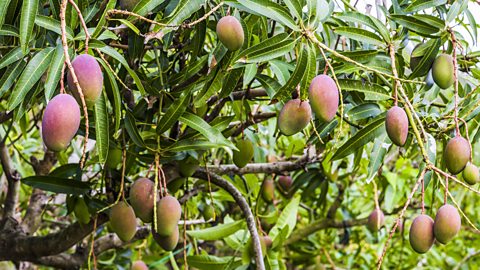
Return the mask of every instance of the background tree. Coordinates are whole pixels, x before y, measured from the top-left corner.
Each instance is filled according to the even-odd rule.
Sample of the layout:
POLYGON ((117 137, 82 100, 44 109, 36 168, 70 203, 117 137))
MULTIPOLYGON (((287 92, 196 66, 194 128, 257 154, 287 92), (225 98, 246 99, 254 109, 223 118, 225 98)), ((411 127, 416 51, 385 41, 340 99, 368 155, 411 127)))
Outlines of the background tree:
POLYGON ((1 191, 0 256, 5 268, 51 267, 56 268, 149 269, 319 269, 400 268, 474 269, 478 263, 478 167, 480 86, 479 51, 474 48, 478 37, 478 1, 377 1, 375 12, 362 1, 290 0, 279 1, 257 0, 228 1, 170 0, 4 0, 0 2, 0 128, 1 191))

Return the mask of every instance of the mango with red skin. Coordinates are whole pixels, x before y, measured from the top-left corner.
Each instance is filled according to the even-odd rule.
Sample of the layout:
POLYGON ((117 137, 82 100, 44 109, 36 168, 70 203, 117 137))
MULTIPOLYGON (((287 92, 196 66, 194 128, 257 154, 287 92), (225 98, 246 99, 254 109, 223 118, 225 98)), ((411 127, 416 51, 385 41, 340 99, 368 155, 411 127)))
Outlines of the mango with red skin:
POLYGON ((51 99, 47 105, 42 118, 42 138, 45 145, 49 150, 57 152, 66 149, 77 132, 80 125, 80 108, 75 99, 71 95, 65 94, 60 94, 51 99))
POLYGON ((444 158, 445 164, 449 172, 453 174, 457 174, 461 172, 465 167, 470 159, 471 154, 470 145, 466 139, 459 135, 449 140, 446 146, 443 154, 444 158))
POLYGON ((138 260, 132 263, 132 265, 131 270, 148 270, 148 266, 142 261, 138 260))
POLYGON ((168 195, 160 199, 157 203, 157 233, 161 236, 166 237, 171 236, 177 226, 180 219, 182 210, 180 204, 176 198, 168 195))
POLYGON ((290 136, 295 134, 303 130, 309 123, 311 119, 311 109, 310 105, 308 101, 302 101, 299 99, 294 99, 287 102, 282 109, 279 114, 277 120, 277 125, 281 133, 286 136, 290 136))
POLYGON ((140 178, 134 182, 130 189, 129 195, 131 204, 134 210, 136 216, 144 222, 148 223, 153 220, 154 202, 154 182, 147 178, 140 178))
MULTIPOLYGON (((99 64, 96 59, 92 56, 87 54, 80 54, 72 61, 72 65, 79 84, 82 90, 85 100, 87 106, 90 107, 94 105, 96 101, 100 96, 102 92, 103 86, 103 75, 99 64)), ((81 105, 81 99, 77 87, 74 82, 70 70, 67 75, 67 80, 69 88, 72 93, 81 105)))
POLYGON ((120 201, 115 205, 111 208, 109 216, 110 221, 110 225, 112 229, 122 241, 127 242, 132 239, 136 232, 137 223, 135 214, 133 208, 124 201, 120 201))
MULTIPOLYGON (((153 229, 152 230, 152 235, 155 241, 166 251, 173 251, 177 245, 178 243, 179 237, 179 233, 178 224, 174 229, 171 234, 167 236, 163 236, 159 234, 153 229)), ((158 226, 157 229, 161 229, 158 226)))
POLYGON ((408 135, 408 131, 409 123, 407 115, 402 107, 394 106, 388 110, 386 117, 386 121, 385 125, 387 133, 391 141, 398 146, 404 146, 408 135))
POLYGON ((317 118, 324 122, 330 122, 335 116, 338 109, 339 103, 339 94, 338 89, 333 79, 326 75, 322 75, 314 77, 310 85, 309 89, 308 94, 310 105, 317 118))
POLYGON ((457 209, 453 206, 449 204, 446 204, 438 209, 435 219, 434 226, 434 231, 435 237, 437 241, 443 244, 447 244, 455 235, 457 235, 461 227, 461 218, 457 209))
POLYGON ((219 39, 226 48, 232 51, 236 51, 242 47, 244 42, 244 32, 241 23, 233 16, 225 16, 219 20, 216 27, 216 31, 219 39))
POLYGON ((427 252, 431 248, 433 244, 435 239, 434 230, 434 220, 429 216, 423 214, 418 216, 414 219, 410 228, 409 237, 409 241, 413 250, 418 253, 422 254, 427 252))
POLYGON ((379 230, 384 224, 384 213, 380 209, 376 209, 369 215, 367 223, 367 227, 371 232, 375 232, 379 230))

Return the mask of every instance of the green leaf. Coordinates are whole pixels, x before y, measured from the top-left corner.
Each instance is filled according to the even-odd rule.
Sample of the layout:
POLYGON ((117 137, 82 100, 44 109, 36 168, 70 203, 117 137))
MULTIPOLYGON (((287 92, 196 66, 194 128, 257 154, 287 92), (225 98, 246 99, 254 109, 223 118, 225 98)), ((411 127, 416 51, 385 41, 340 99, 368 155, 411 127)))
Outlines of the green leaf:
POLYGON ((315 77, 317 68, 316 52, 315 48, 310 47, 312 46, 307 46, 305 50, 306 50, 308 58, 303 77, 301 81, 300 91, 300 95, 302 99, 302 100, 306 100, 308 97, 308 89, 311 82, 314 77, 315 77))
POLYGON ((297 214, 299 206, 300 201, 300 197, 298 196, 290 200, 283 210, 273 228, 270 230, 269 235, 274 242, 278 234, 288 225, 288 232, 286 236, 287 237, 289 236, 295 227, 297 219, 297 214))
MULTIPOLYGON (((192 14, 199 10, 204 2, 203 0, 180 0, 179 2, 170 16, 164 20, 161 21, 164 23, 170 25, 179 25, 185 21, 188 18, 192 16, 192 14)), ((164 29, 164 32, 168 32, 172 30, 171 28, 169 29, 164 29)))
POLYGON ((205 240, 209 241, 214 240, 219 240, 224 238, 236 232, 241 229, 245 226, 245 220, 239 220, 234 222, 225 224, 221 224, 216 226, 198 230, 192 231, 187 231, 187 234, 197 239, 205 240))
POLYGON ((125 19, 111 19, 112 21, 115 20, 113 21, 118 21, 126 26, 132 30, 135 34, 140 35, 141 33, 141 31, 131 22, 125 19))
POLYGON ((30 61, 21 75, 10 97, 8 104, 8 109, 13 110, 23 101, 27 94, 42 76, 49 66, 50 62, 55 50, 51 47, 47 47, 41 51, 36 54, 30 61))
POLYGON ((5 19, 9 4, 10 4, 11 0, 4 0, 0 1, 0 28, 1 30, 4 23, 4 19, 5 19))
POLYGON ((309 53, 302 49, 300 51, 300 56, 298 57, 296 66, 294 71, 285 85, 280 88, 276 93, 273 98, 274 99, 282 100, 283 101, 289 99, 291 94, 295 89, 302 79, 306 69, 308 62, 309 53))
POLYGON ((361 92, 365 94, 365 100, 387 100, 391 98, 390 93, 386 89, 379 85, 374 83, 367 82, 363 82, 359 80, 338 79, 338 81, 342 91, 352 91, 361 92))
MULTIPOLYGON (((103 31, 107 21, 106 19, 107 15, 107 12, 110 10, 115 9, 115 8, 117 1, 118 0, 109 0, 107 3, 107 4, 102 15, 102 16, 99 17, 99 20, 92 35, 91 34, 92 39, 96 39, 101 33, 103 31)), ((143 0, 142 3, 146 1, 153 2, 155 1, 145 0, 143 0)), ((139 14, 138 12, 135 13, 139 14)), ((138 3, 137 6, 139 5, 138 3)))
POLYGON ((17 64, 9 65, 7 69, 3 75, 0 80, 0 98, 2 97, 4 93, 10 89, 13 85, 15 81, 19 76, 25 67, 27 63, 25 61, 21 60, 16 63, 17 64))
POLYGON ((226 73, 221 70, 217 69, 216 68, 215 72, 210 74, 207 78, 207 80, 202 89, 195 97, 194 104, 197 108, 204 106, 209 98, 215 93, 217 93, 221 88, 223 79, 226 73))
POLYGON ((49 191, 55 193, 71 194, 76 195, 80 195, 84 194, 90 190, 90 186, 87 183, 70 179, 61 178, 57 177, 49 176, 33 176, 27 177, 22 179, 21 182, 34 188, 37 188, 45 191, 49 191))
POLYGON ((389 41, 390 39, 390 35, 388 30, 384 24, 381 21, 374 17, 356 12, 344 12, 336 15, 337 18, 350 22, 361 24, 369 27, 373 30, 377 32, 382 36, 384 40, 389 41))
POLYGON ((0 36, 6 36, 19 37, 19 33, 17 28, 13 26, 9 25, 2 25, 4 26, 0 27, 0 36))
POLYGON ((139 132, 136 125, 136 121, 133 115, 127 110, 126 109, 125 125, 128 134, 135 144, 141 147, 144 147, 145 145, 144 141, 139 132))
POLYGON ((283 3, 284 1, 286 5, 290 11, 291 15, 297 18, 298 19, 302 19, 302 8, 301 4, 299 0, 284 0, 283 3))
POLYGON ((99 162, 103 164, 107 158, 109 147, 109 130, 108 111, 106 101, 105 93, 102 93, 96 102, 94 107, 95 119, 95 124, 96 146, 99 157, 99 162))
POLYGON ((237 60, 244 57, 247 63, 251 63, 262 62, 266 61, 282 56, 291 51, 292 51, 296 43, 296 40, 290 39, 286 33, 282 33, 271 38, 267 39, 260 43, 254 46, 250 47, 245 50, 236 58, 237 60))
POLYGON ((469 24, 468 22, 468 24, 470 27, 472 31, 472 34, 474 42, 477 43, 478 37, 478 30, 476 21, 474 16, 473 15, 470 11, 471 10, 466 9, 465 11, 465 15, 467 16, 469 24))
POLYGON ((186 112, 179 119, 188 126, 199 132, 209 140, 210 142, 217 143, 222 146, 228 147, 233 150, 237 150, 233 143, 225 138, 220 131, 212 127, 200 117, 194 114, 186 112))
POLYGON ((412 16, 414 17, 414 18, 425 23, 433 26, 439 29, 440 30, 444 29, 446 25, 445 26, 445 21, 437 17, 431 15, 423 14, 417 14, 412 16))
POLYGON ((174 152, 181 152, 191 150, 208 150, 223 147, 217 143, 204 140, 194 139, 185 139, 173 144, 167 148, 166 149, 167 151, 174 152))
POLYGON ((140 79, 134 70, 131 69, 126 60, 119 52, 114 49, 110 47, 105 45, 104 43, 100 41, 95 40, 91 42, 90 41, 89 46, 92 48, 97 48, 102 52, 112 57, 123 65, 130 75, 134 80, 135 84, 142 95, 142 96, 146 94, 142 83, 140 79))
POLYGON ((439 32, 440 29, 435 26, 414 17, 415 16, 399 15, 391 15, 390 17, 397 23, 407 28, 411 31, 419 34, 422 35, 430 36, 439 32))
POLYGON ((27 54, 29 50, 29 42, 32 34, 35 21, 35 18, 37 15, 38 6, 40 1, 38 0, 23 0, 22 5, 20 19, 20 42, 23 54, 27 54))
POLYGON ((11 64, 16 62, 24 57, 25 55, 20 47, 16 47, 18 48, 13 49, 3 56, 0 60, 0 69, 4 69, 3 68, 8 66, 11 64))
POLYGON ((134 7, 133 12, 142 16, 144 16, 151 12, 158 6, 164 2, 164 0, 143 0, 139 2, 138 2, 136 6, 134 7))
POLYGON ((299 31, 300 29, 296 24, 289 13, 284 7, 277 3, 272 1, 264 0, 240 0, 241 5, 245 7, 247 11, 249 11, 260 16, 264 16, 274 20, 286 26, 295 31, 299 31))
POLYGON ((415 12, 430 8, 434 8, 438 6, 444 5, 447 1, 448 0, 427 0, 429 1, 423 0, 415 0, 403 11, 408 12, 415 12))
POLYGON ((366 103, 357 106, 349 110, 347 114, 348 114, 348 119, 354 121, 362 120, 365 119, 379 115, 381 112, 379 105, 375 103, 366 103))
POLYGON ((175 100, 173 104, 171 104, 167 111, 165 113, 159 121, 156 130, 157 134, 161 134, 163 133, 174 125, 174 124, 186 110, 190 100, 190 93, 184 93, 184 94, 175 100))
POLYGON ((96 58, 101 64, 104 68, 105 72, 107 75, 109 83, 110 83, 111 89, 113 96, 113 102, 110 104, 113 104, 113 109, 115 117, 115 126, 114 130, 119 130, 120 123, 121 119, 121 102, 120 91, 115 77, 108 67, 106 63, 100 58, 96 58))
MULTIPOLYGON (((60 21, 56 20, 53 18, 41 15, 37 15, 35 18, 35 24, 41 27, 61 35, 61 32, 60 21)), ((67 39, 72 40, 73 38, 73 32, 71 28, 67 26, 66 27, 66 31, 67 39)))
POLYGON ((348 38, 356 40, 362 42, 378 46, 381 46, 385 45, 385 44, 381 37, 369 31, 362 29, 361 29, 354 27, 338 27, 334 30, 338 35, 342 35, 348 38))
POLYGON ((468 1, 466 0, 457 0, 453 2, 453 3, 450 7, 447 14, 446 21, 449 22, 453 21, 456 18, 466 9, 468 5, 468 1))
POLYGON ((439 39, 433 39, 426 42, 425 46, 421 46, 427 50, 419 52, 422 56, 420 61, 410 75, 410 78, 413 78, 418 77, 428 72, 429 71, 435 59, 439 49, 441 45, 441 40, 439 39))
POLYGON ((236 68, 231 70, 228 74, 226 78, 223 80, 221 89, 222 89, 219 95, 219 98, 223 98, 231 94, 234 90, 237 85, 239 80, 242 76, 244 71, 244 67, 239 67, 241 68, 236 68))
POLYGON ((378 137, 387 131, 385 131, 385 118, 384 116, 377 119, 359 131, 344 143, 336 152, 332 157, 332 161, 340 159, 345 157, 351 154, 356 151, 367 143, 378 137))
POLYGON ((190 266, 197 268, 201 270, 223 270, 228 265, 232 267, 236 265, 239 266, 238 263, 239 259, 234 257, 226 256, 218 257, 210 255, 195 255, 187 257, 187 261, 190 266), (232 261, 238 261, 233 264, 232 261))
POLYGON ((369 157, 370 162, 369 162, 367 178, 366 183, 370 183, 375 176, 376 176, 377 172, 382 164, 383 164, 384 158, 391 143, 386 133, 382 134, 384 135, 375 138, 373 148, 372 146, 372 151, 370 152, 369 157))
POLYGON ((61 73, 65 58, 63 49, 62 44, 58 43, 56 49, 55 49, 53 57, 51 61, 46 80, 45 85, 45 97, 47 101, 51 98, 57 88, 58 83, 61 78, 61 73))

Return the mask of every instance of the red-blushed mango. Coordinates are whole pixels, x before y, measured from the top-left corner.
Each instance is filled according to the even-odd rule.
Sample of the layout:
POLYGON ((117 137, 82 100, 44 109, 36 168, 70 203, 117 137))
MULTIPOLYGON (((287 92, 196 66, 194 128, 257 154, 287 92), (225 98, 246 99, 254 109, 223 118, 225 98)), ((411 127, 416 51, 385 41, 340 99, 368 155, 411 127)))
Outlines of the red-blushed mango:
POLYGON ((242 168, 246 166, 252 159, 254 155, 254 148, 252 142, 249 140, 242 139, 237 142, 236 147, 237 147, 239 151, 234 151, 233 154, 233 161, 236 166, 240 168, 242 168))
POLYGON ((391 141, 398 146, 402 146, 405 144, 408 134, 408 127, 409 123, 407 115, 403 109, 397 106, 393 106, 393 107, 389 109, 386 115, 386 121, 385 125, 387 133, 391 141))
POLYGON ((461 227, 461 218, 456 208, 450 204, 446 204, 440 207, 436 215, 434 225, 434 234, 437 241, 443 244, 448 243, 459 231, 461 227))
POLYGON ((137 4, 140 0, 119 0, 120 8, 125 10, 132 11, 137 4))
POLYGON ((180 204, 176 198, 169 195, 159 200, 157 204, 157 233, 161 236, 168 237, 166 236, 171 236, 177 226, 181 216, 182 209, 180 204))
POLYGON ((269 203, 273 201, 274 197, 274 192, 275 188, 274 181, 271 179, 265 179, 263 183, 261 189, 261 194, 264 201, 269 203))
POLYGON ((150 223, 153 219, 154 201, 154 182, 147 178, 140 178, 134 182, 130 189, 129 195, 131 204, 134 210, 136 216, 146 223, 150 223))
POLYGON ((137 224, 136 217, 133 208, 123 201, 120 201, 115 205, 111 208, 109 218, 110 216, 110 225, 112 229, 122 241, 127 242, 131 240, 134 236, 136 232, 136 228, 137 224))
POLYGON ((277 119, 277 124, 280 132, 286 136, 290 136, 295 134, 303 130, 307 126, 311 119, 311 108, 308 101, 302 101, 299 99, 294 99, 287 102, 281 110, 277 119))
POLYGON ((132 265, 131 270, 148 270, 148 266, 145 264, 146 263, 140 260, 138 260, 132 263, 132 265))
POLYGON ((278 177, 278 183, 279 185, 283 191, 287 192, 289 191, 291 187, 293 182, 291 177, 287 175, 282 175, 278 177))
POLYGON ((65 149, 69 146, 70 142, 76 133, 80 125, 80 110, 79 106, 73 97, 67 94, 59 94, 52 99, 47 105, 42 120, 42 139, 47 148, 52 151, 61 151, 65 149))
POLYGON ((371 232, 375 232, 379 230, 384 224, 384 214, 382 210, 377 208, 369 215, 367 223, 367 227, 371 232))
POLYGON ((232 51, 236 51, 242 47, 244 42, 244 32, 241 23, 233 16, 225 16, 219 20, 216 27, 216 31, 219 39, 225 47, 232 51))
POLYGON ((163 236, 157 233, 156 233, 154 229, 152 229, 152 235, 155 241, 166 251, 173 251, 177 245, 178 244, 179 236, 179 232, 178 225, 177 225, 171 234, 167 236, 163 236))
POLYGON ((457 135, 457 136, 449 140, 445 148, 444 155, 444 160, 447 168, 450 173, 454 174, 458 174, 463 170, 470 159, 471 155, 471 152, 469 143, 466 139, 461 136, 457 135))
POLYGON ((409 237, 410 244, 414 251, 421 254, 426 252, 430 249, 433 244, 435 239, 433 225, 434 227, 434 221, 430 216, 422 214, 418 216, 414 219, 410 228, 409 237))
POLYGON ((439 54, 435 60, 432 67, 432 75, 435 82, 440 88, 445 89, 449 88, 454 82, 454 70, 453 59, 451 55, 445 54, 439 54))
POLYGON ((315 77, 312 81, 309 88, 308 95, 311 107, 317 118, 324 122, 330 122, 334 118, 339 106, 339 94, 338 89, 334 81, 329 76, 321 74, 315 77))
POLYGON ((473 185, 479 182, 480 180, 479 170, 477 166, 469 162, 465 167, 462 173, 463 178, 467 184, 468 183, 469 185, 473 185))
MULTIPOLYGON (((81 88, 86 102, 89 107, 95 104, 96 100, 98 99, 102 92, 103 84, 103 75, 100 66, 97 61, 94 57, 87 54, 82 54, 77 56, 72 63, 74 70, 81 88)), ((80 104, 81 102, 79 94, 70 72, 68 72, 67 79, 69 88, 80 104)))

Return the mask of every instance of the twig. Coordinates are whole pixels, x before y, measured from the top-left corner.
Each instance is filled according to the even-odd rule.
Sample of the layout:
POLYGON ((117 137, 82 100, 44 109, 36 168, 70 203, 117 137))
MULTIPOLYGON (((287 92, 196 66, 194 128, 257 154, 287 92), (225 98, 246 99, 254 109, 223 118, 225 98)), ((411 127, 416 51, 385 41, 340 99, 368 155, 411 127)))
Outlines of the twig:
MULTIPOLYGON (((467 262, 470 259, 478 255, 480 255, 480 250, 478 250, 473 253, 467 255, 459 262, 458 263, 453 270, 459 270, 463 264, 467 262)), ((480 2, 479 3, 480 5, 480 2)))
POLYGON ((459 136, 460 132, 458 120, 458 71, 457 58, 456 49, 457 43, 456 38, 454 32, 451 28, 447 28, 450 33, 452 41, 453 53, 453 62, 454 68, 453 72, 454 80, 454 118, 456 135, 459 136))
POLYGON ((389 243, 398 226, 400 221, 402 220, 406 210, 409 206, 410 202, 424 177, 425 173, 426 173, 426 169, 424 169, 421 173, 412 190, 408 197, 406 202, 398 217, 395 222, 390 231, 389 236, 386 241, 381 255, 378 260, 377 265, 377 270, 381 269, 381 267, 389 245, 389 243))
POLYGON ((69 3, 73 6, 77 13, 80 21, 85 33, 85 54, 88 54, 88 46, 90 38, 91 38, 89 32, 88 33, 88 28, 86 24, 80 9, 79 8, 75 2, 76 1, 70 0, 69 1, 69 3))
POLYGON ((430 168, 435 171, 441 174, 442 176, 450 178, 450 179, 466 188, 475 193, 480 195, 480 191, 474 189, 468 185, 459 180, 455 177, 445 172, 437 167, 433 165, 430 165, 430 168))
POLYGON ((80 85, 74 69, 71 62, 70 57, 68 53, 68 45, 66 33, 66 19, 65 17, 68 0, 62 0, 60 8, 60 19, 61 33, 61 37, 65 59, 65 62, 70 72, 73 81, 76 87, 81 100, 85 119, 85 133, 83 149, 82 155, 80 163, 80 167, 83 168, 85 162, 86 156, 88 139, 89 135, 89 127, 88 112, 83 91, 80 85))

